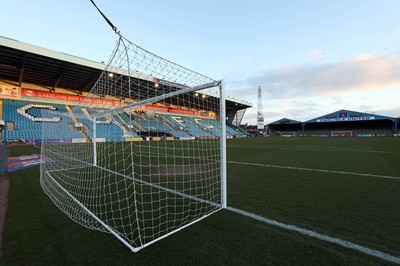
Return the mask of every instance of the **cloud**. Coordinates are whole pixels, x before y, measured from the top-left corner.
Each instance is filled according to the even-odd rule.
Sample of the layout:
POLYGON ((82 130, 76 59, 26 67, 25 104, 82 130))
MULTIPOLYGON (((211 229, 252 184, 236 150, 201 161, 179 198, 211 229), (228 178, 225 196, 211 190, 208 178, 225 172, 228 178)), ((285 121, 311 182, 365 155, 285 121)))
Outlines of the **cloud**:
MULTIPOLYGON (((315 98, 311 97, 312 98, 298 98, 276 99, 272 100, 270 99, 266 99, 263 104, 263 112, 265 119, 265 123, 273 122, 282 118, 288 118, 296 120, 309 120, 310 118, 322 115, 321 110, 326 106, 326 102, 335 102, 338 100, 334 98, 329 98, 322 102, 315 98)), ((255 124, 257 120, 257 106, 255 106, 247 110, 245 118, 246 122, 251 124, 255 124)), ((330 111, 336 111, 334 110, 327 110, 330 111)))
POLYGON ((364 54, 343 62, 327 64, 312 64, 297 66, 290 66, 276 69, 266 68, 241 78, 237 79, 227 79, 228 83, 228 88, 235 88, 235 94, 239 95, 254 94, 258 86, 261 85, 267 96, 271 98, 279 98, 313 96, 333 96, 339 93, 354 91, 360 91, 379 90, 387 87, 400 86, 400 55, 398 54, 383 56, 379 56, 368 54, 364 54))
POLYGON ((231 76, 226 79, 227 94, 253 103, 253 107, 246 111, 244 122, 256 124, 257 98, 257 90, 260 85, 263 90, 263 102, 265 122, 269 123, 285 117, 297 120, 304 121, 342 109, 374 113, 397 118, 400 114, 400 105, 398 101, 400 94, 400 54, 381 56, 369 54, 363 54, 345 61, 328 64, 318 64, 312 63, 304 65, 290 66, 279 68, 267 67, 258 69, 252 73, 248 71, 246 76, 231 76))
POLYGON ((323 52, 319 50, 311 50, 313 51, 309 51, 306 55, 308 58, 313 59, 320 59, 325 57, 325 52, 323 52))
POLYGON ((244 57, 240 58, 240 61, 243 62, 249 62, 253 60, 253 57, 251 56, 242 56, 244 57))

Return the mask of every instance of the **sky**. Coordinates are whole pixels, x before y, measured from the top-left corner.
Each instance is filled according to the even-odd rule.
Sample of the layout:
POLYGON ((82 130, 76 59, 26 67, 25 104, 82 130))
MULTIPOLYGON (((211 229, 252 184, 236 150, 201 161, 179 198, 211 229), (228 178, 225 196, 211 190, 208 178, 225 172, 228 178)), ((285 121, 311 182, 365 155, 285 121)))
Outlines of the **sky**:
MULTIPOLYGON (((284 118, 304 121, 342 109, 395 117, 400 117, 400 1, 396 0, 295 0, 209 0, 195 1, 173 0, 168 1, 94 0, 98 6, 126 38, 147 50, 216 80, 225 79, 227 96, 251 102, 254 106, 246 111, 243 123, 256 124, 258 86, 262 87, 265 124, 284 118)), ((117 39, 115 34, 93 6, 89 0, 56 1, 52 0, 26 0, 12 1, 0 0, 1 11, 0 20, 0 35, 31 44, 100 62, 107 62, 117 39)))

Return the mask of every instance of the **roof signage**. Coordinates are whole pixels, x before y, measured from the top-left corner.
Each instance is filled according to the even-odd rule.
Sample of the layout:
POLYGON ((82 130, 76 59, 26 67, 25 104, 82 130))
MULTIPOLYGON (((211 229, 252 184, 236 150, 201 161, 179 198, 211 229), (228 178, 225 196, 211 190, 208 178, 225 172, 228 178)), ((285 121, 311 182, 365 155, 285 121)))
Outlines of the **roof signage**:
POLYGON ((351 121, 361 121, 374 120, 377 118, 374 116, 367 116, 365 117, 347 117, 333 118, 317 119, 316 122, 334 122, 351 121))

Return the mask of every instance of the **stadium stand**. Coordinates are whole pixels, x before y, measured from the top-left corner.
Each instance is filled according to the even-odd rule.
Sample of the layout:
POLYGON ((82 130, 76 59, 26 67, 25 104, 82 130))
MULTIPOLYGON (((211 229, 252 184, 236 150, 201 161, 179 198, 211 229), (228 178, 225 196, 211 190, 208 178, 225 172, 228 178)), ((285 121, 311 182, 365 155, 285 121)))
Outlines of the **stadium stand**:
POLYGON ((229 129, 229 133, 232 135, 235 135, 241 137, 249 137, 252 135, 245 130, 232 124, 233 123, 227 123, 227 132, 229 129), (232 131, 233 129, 234 131, 234 132, 232 131), (232 133, 236 132, 235 133, 235 134, 232 133))
POLYGON ((141 131, 161 131, 165 132, 170 131, 170 128, 156 115, 148 115, 144 112, 143 112, 139 114, 137 113, 131 113, 131 117, 140 124, 140 125, 144 130, 141 131))
POLYGON ((342 109, 338 111, 303 122, 284 118, 268 125, 270 136, 287 136, 281 132, 291 133, 296 136, 309 136, 332 137, 353 137, 388 136, 392 136, 396 133, 397 129, 396 119, 395 118, 372 114, 351 111, 342 109))
POLYGON ((49 118, 42 117, 41 110, 51 110, 55 113, 59 112, 61 113, 67 111, 65 105, 55 104, 36 103, 34 102, 10 100, 4 100, 4 103, 7 110, 7 122, 9 123, 7 139, 15 139, 32 140, 41 138, 41 123, 45 122, 48 123, 56 123, 61 135, 58 135, 57 138, 82 138, 82 133, 72 130, 71 126, 73 122, 71 118, 67 116, 56 116, 49 118))
MULTIPOLYGON (((103 138, 107 141, 122 141, 124 137, 128 137, 128 131, 121 123, 117 122, 112 114, 110 114, 106 119, 100 120, 96 122, 96 127, 97 131, 96 136, 98 138, 103 138)), ((78 124, 81 122, 83 130, 87 135, 91 139, 93 139, 93 123, 91 122, 92 118, 92 114, 94 114, 98 111, 94 109, 82 107, 76 107, 72 109, 72 111, 76 117, 78 124)), ((133 135, 129 135, 129 137, 133 137, 133 135)))
MULTIPOLYGON (((54 123, 61 135, 54 136, 54 139, 76 139, 89 142, 94 138, 92 116, 102 109, 87 108, 83 106, 74 106, 44 102, 44 103, 21 100, 11 100, 5 99, 2 103, 6 105, 7 111, 8 131, 7 140, 26 140, 30 142, 38 142, 41 138, 41 129, 42 123, 54 123), (42 111, 47 110, 51 111, 50 116, 43 116, 42 111)), ((111 114, 105 119, 96 122, 96 138, 106 141, 123 141, 127 138, 139 138, 149 136, 155 137, 159 136, 166 137, 171 137, 179 139, 213 138, 221 132, 218 119, 195 116, 169 113, 149 112, 137 110, 132 112, 128 110, 120 114, 111 114)), ((251 135, 229 123, 227 123, 227 138, 240 137, 246 137, 251 135)))
MULTIPOLYGON (((41 123, 51 123, 60 129, 54 139, 75 140, 90 142, 93 138, 93 130, 92 115, 102 109, 96 109, 46 102, 37 102, 22 100, 2 99, 1 104, 6 113, 2 112, 0 118, 7 123, 7 141, 38 142, 41 138, 41 123), (43 116, 43 111, 51 112, 50 116, 43 116)), ((129 139, 146 139, 146 137, 174 138, 179 139, 213 138, 221 131, 218 119, 189 115, 185 115, 177 113, 170 113, 138 110, 132 111, 127 110, 119 114, 111 114, 96 123, 96 137, 105 141, 123 141, 129 139)), ((342 110, 304 122, 284 118, 268 125, 269 136, 318 136, 322 137, 343 136, 351 137, 386 136, 399 135, 400 131, 397 124, 397 118, 393 118, 354 112, 346 110, 342 110), (340 117, 347 115, 347 119, 340 117)), ((250 133, 227 122, 227 138, 251 137, 250 133)))
MULTIPOLYGON (((220 127, 215 119, 204 118, 192 117, 186 117, 193 122, 202 130, 214 136, 216 136, 218 135, 220 131, 220 127)), ((228 136, 230 135, 228 129, 227 132, 228 136)))
POLYGON ((185 116, 180 116, 176 118, 179 119, 181 119, 182 123, 184 124, 186 129, 189 134, 197 138, 207 138, 214 137, 214 136, 209 130, 207 127, 203 127, 199 124, 194 121, 191 117, 185 116))
MULTIPOLYGON (((84 139, 88 141, 93 137, 92 126, 85 118, 85 111, 75 110, 74 106, 78 105, 91 89, 104 69, 106 65, 94 61, 50 50, 7 38, 0 36, 0 64, 8 67, 0 69, 0 114, 4 109, 8 111, 7 118, 1 117, 7 130, 7 139, 24 139, 29 140, 41 138, 41 123, 54 123, 64 135, 55 137, 84 139), (51 111, 55 114, 66 113, 59 121, 49 121, 45 122, 40 114, 42 109, 51 111), (10 103, 10 109, 4 108, 6 103, 10 103), (31 71, 20 71, 21 66, 31 71), (17 109, 26 106, 18 114, 17 109), (34 104, 29 108, 28 104, 34 104)), ((98 131, 97 137, 105 138, 109 140, 121 140, 125 138, 135 138, 144 137, 143 132, 161 133, 165 132, 172 137, 180 139, 207 138, 213 138, 220 128, 218 120, 210 117, 206 119, 207 110, 198 110, 198 106, 194 105, 184 110, 178 110, 171 101, 167 106, 161 106, 153 105, 158 112, 148 113, 148 117, 142 117, 137 114, 121 113, 111 115, 112 123, 107 124, 103 122, 96 124, 98 131), (115 129, 117 133, 110 134, 107 130, 115 129), (189 114, 196 111, 197 115, 189 114)), ((253 106, 249 102, 226 96, 226 105, 227 123, 239 124, 247 108, 253 106)), ((247 132, 242 131, 232 125, 227 125, 227 137, 250 136, 247 132)), ((116 101, 136 101, 137 99, 117 98, 104 94, 102 99, 94 99, 99 101, 108 100, 110 104, 116 101)), ((86 110, 90 114, 98 110, 86 110)), ((199 99, 190 100, 194 103, 199 99)), ((214 98, 216 96, 208 95, 208 97, 214 98)), ((218 98, 213 99, 218 104, 218 98)), ((155 82, 153 77, 151 82, 155 82)))
POLYGON ((176 121, 169 116, 170 115, 159 113, 158 115, 168 126, 171 130, 170 132, 175 138, 182 139, 193 139, 194 137, 187 132, 187 128, 186 130, 183 125, 180 125, 175 122, 172 121, 176 121))
POLYGON ((286 118, 285 118, 278 120, 269 124, 268 123, 268 127, 267 134, 271 136, 277 136, 281 137, 291 136, 296 137, 294 136, 299 136, 303 133, 301 132, 302 126, 300 121, 298 121, 286 118))

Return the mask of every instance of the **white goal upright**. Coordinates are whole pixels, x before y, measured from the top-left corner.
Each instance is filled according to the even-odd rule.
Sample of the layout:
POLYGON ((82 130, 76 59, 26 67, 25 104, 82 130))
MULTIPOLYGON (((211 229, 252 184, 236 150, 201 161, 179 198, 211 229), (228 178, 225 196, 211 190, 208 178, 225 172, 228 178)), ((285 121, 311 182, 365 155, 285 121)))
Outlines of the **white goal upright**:
MULTIPOLYGON (((135 252, 210 215, 226 206, 226 159, 225 106, 223 82, 212 79, 171 62, 141 48, 120 36, 107 66, 92 89, 77 106, 68 106, 68 112, 57 114, 63 123, 70 123, 69 132, 61 132, 59 123, 43 123, 42 155, 49 162, 41 165, 40 185, 57 207, 73 220, 85 227, 112 234, 135 252), (202 131, 194 121, 210 121, 217 125, 212 132, 202 131)), ((42 117, 55 117, 55 111, 43 111, 42 117)))

